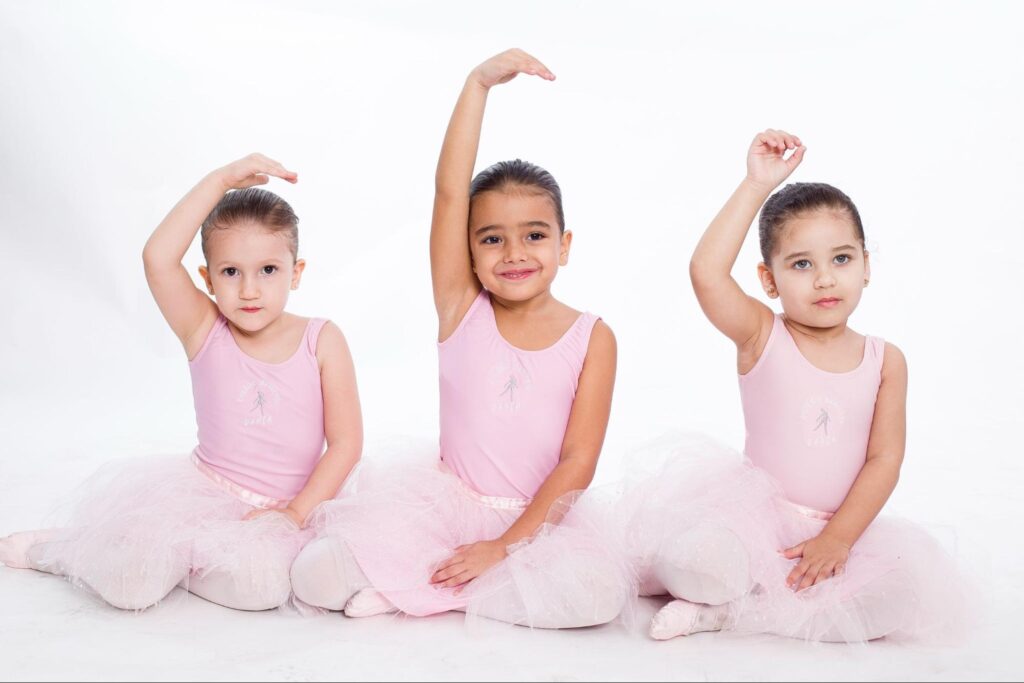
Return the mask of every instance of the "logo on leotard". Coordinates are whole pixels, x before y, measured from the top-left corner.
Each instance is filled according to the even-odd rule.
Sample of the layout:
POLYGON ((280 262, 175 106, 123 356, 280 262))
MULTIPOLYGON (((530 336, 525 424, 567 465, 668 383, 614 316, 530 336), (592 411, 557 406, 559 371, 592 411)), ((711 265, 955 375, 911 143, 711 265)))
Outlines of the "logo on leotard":
POLYGON ((830 398, 820 397, 812 397, 805 403, 801 413, 801 427, 805 444, 814 447, 822 447, 830 445, 837 441, 840 429, 845 421, 845 412, 840 404, 830 398))
POLYGON ((490 385, 496 387, 493 409, 497 412, 516 414, 525 395, 525 391, 532 383, 532 379, 525 365, 517 358, 513 358, 494 366, 490 372, 490 385))
POLYGON ((246 427, 257 426, 269 426, 273 421, 271 410, 280 403, 280 395, 277 389, 270 383, 265 380, 255 380, 247 383, 243 386, 237 398, 237 402, 243 404, 245 408, 242 425, 246 427))

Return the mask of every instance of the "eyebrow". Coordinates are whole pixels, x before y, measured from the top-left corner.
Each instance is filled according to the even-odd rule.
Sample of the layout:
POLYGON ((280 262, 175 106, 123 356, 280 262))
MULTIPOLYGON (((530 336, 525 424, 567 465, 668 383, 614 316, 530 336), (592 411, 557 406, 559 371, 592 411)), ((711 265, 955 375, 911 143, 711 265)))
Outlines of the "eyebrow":
MULTIPOLYGON (((236 262, 229 260, 222 260, 215 265, 216 268, 220 268, 228 266, 235 267, 237 268, 236 262)), ((258 262, 264 265, 274 264, 275 265, 279 265, 285 262, 279 259, 273 258, 265 260, 258 262)))
MULTIPOLYGON (((518 227, 527 227, 551 229, 551 225, 545 221, 539 220, 532 220, 530 221, 525 221, 518 224, 518 227)), ((477 229, 474 233, 476 235, 480 235, 486 232, 503 229, 503 226, 499 225, 488 225, 477 229)))
MULTIPOLYGON (((803 258, 811 255, 811 252, 807 251, 793 253, 785 257, 786 261, 798 258, 803 258)), ((834 252, 850 250, 854 250, 857 248, 852 245, 847 244, 832 249, 834 252)))

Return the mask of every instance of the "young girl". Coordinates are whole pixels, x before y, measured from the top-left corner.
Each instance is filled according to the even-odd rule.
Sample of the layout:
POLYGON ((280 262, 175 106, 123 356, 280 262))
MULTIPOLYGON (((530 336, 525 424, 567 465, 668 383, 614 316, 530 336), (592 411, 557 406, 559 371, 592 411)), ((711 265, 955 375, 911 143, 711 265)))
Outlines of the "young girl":
POLYGON ((860 215, 851 200, 836 188, 820 183, 791 184, 765 201, 802 161, 805 149, 797 136, 769 129, 755 138, 748 154, 746 178, 708 228, 691 259, 691 278, 700 304, 711 322, 735 343, 747 435, 744 464, 681 459, 660 482, 644 491, 646 510, 633 523, 650 525, 651 512, 656 513, 660 526, 642 530, 648 553, 644 578, 650 593, 667 592, 677 597, 654 617, 650 635, 658 639, 717 629, 773 633, 814 640, 861 641, 887 636, 937 635, 960 618, 955 575, 950 560, 922 530, 905 522, 876 517, 895 487, 904 455, 907 367, 902 353, 891 343, 853 331, 847 324, 871 276, 860 215), (762 262, 757 269, 767 297, 782 300, 781 316, 743 291, 729 275, 751 222, 759 209, 762 262))
POLYGON ((208 600, 239 610, 264 610, 279 606, 290 597, 289 566, 302 545, 312 534, 301 529, 311 509, 334 495, 361 454, 362 427, 353 366, 344 337, 336 326, 321 319, 304 319, 284 311, 290 290, 297 288, 306 262, 297 258, 297 218, 284 199, 256 187, 274 176, 295 183, 298 176, 264 155, 254 154, 206 175, 172 210, 151 236, 143 252, 147 280, 162 314, 185 348, 192 378, 199 442, 190 457, 150 458, 108 465, 86 483, 69 526, 56 530, 18 533, 0 540, 0 559, 10 567, 30 568, 67 576, 74 584, 89 589, 117 608, 139 610, 155 604, 178 585, 208 600), (181 261, 201 225, 205 265, 199 269, 211 298, 195 287, 181 261))
POLYGON ((594 315, 579 312, 553 298, 550 288, 560 266, 567 264, 572 235, 566 231, 559 187, 549 172, 521 160, 498 163, 471 178, 489 89, 524 73, 552 80, 555 76, 535 58, 513 49, 488 60, 470 73, 452 116, 438 164, 431 244, 434 297, 439 320, 440 406, 440 460, 429 467, 408 467, 396 472, 363 471, 355 484, 356 495, 324 505, 318 517, 321 536, 299 555, 292 570, 293 589, 300 600, 356 617, 398 610, 417 617, 457 609, 511 623, 548 628, 588 626, 613 620, 625 604, 629 591, 628 565, 603 540, 597 508, 588 497, 571 506, 565 495, 586 488, 594 475, 609 415, 616 363, 615 341, 610 329, 594 315))

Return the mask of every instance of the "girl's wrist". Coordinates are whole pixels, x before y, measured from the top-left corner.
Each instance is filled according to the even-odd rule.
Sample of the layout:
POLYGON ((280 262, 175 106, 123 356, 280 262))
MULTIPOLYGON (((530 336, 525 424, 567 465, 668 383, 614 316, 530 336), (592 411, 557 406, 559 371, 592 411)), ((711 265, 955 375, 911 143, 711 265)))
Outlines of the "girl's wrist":
POLYGON ((475 70, 468 75, 465 85, 465 88, 470 89, 474 89, 486 94, 490 88, 482 82, 477 72, 475 70))
POLYGON ((304 525, 306 520, 307 514, 298 509, 290 504, 283 509, 287 512, 285 513, 290 513, 290 516, 300 524, 300 526, 304 525))
POLYGON ((763 195, 766 199, 777 186, 776 184, 766 183, 750 176, 751 175, 746 175, 742 181, 741 186, 755 192, 759 195, 763 195))
POLYGON ((202 179, 201 183, 210 187, 218 191, 222 194, 226 194, 231 189, 226 181, 222 167, 210 172, 202 179))

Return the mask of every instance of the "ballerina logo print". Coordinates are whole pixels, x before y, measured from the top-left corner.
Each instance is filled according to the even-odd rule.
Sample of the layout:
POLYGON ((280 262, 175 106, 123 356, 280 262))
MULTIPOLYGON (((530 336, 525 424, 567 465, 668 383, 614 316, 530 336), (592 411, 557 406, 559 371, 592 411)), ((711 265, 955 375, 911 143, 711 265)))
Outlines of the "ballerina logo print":
POLYGON ((529 372, 520 359, 514 357, 497 365, 491 370, 491 384, 496 388, 493 408, 494 412, 514 414, 518 412, 526 391, 533 383, 529 372))
POLYGON ((243 414, 242 423, 244 427, 262 426, 270 426, 273 422, 273 412, 281 400, 279 391, 273 384, 265 380, 249 381, 244 385, 238 395, 237 402, 243 405, 243 414))
POLYGON ((822 447, 830 445, 836 442, 846 417, 845 411, 839 403, 828 397, 812 397, 805 403, 801 413, 801 424, 804 442, 810 447, 822 447))

